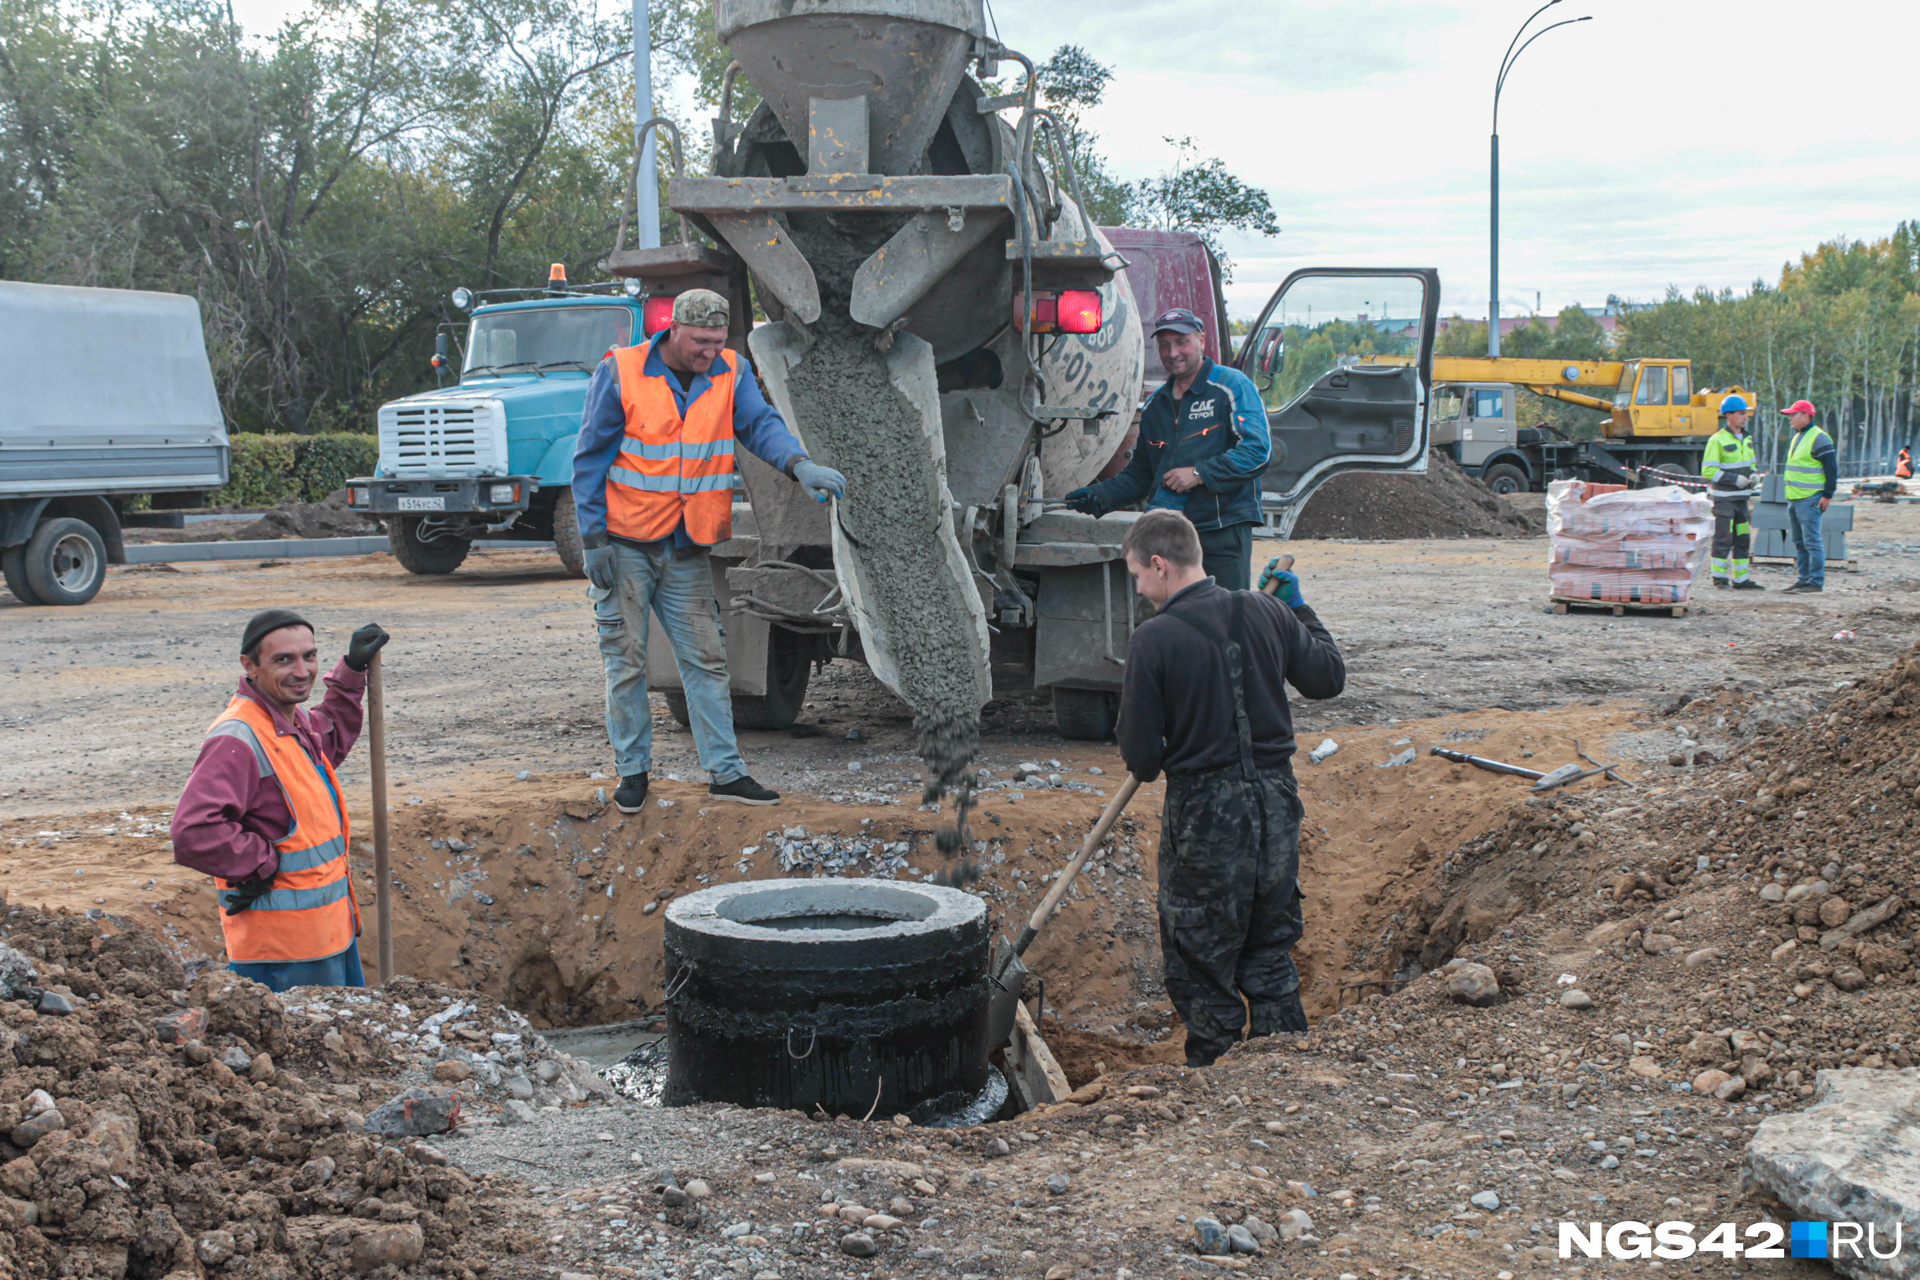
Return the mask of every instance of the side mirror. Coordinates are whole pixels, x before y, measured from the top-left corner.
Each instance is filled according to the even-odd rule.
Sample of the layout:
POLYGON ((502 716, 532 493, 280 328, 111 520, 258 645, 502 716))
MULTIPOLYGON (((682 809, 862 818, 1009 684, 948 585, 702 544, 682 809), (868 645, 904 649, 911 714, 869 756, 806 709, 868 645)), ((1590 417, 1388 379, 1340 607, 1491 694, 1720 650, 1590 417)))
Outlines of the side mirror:
POLYGON ((431 365, 437 370, 446 368, 450 359, 448 334, 443 331, 436 335, 435 350, 431 365))

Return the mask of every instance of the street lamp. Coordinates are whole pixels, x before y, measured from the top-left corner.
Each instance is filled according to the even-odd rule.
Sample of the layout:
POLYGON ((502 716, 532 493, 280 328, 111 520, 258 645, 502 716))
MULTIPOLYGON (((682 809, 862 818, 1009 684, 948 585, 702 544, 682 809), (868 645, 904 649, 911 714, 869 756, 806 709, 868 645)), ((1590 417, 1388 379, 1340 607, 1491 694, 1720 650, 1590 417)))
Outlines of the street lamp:
POLYGON ((1499 306, 1499 150, 1498 117, 1499 98, 1507 75, 1521 53, 1540 36, 1557 27, 1590 20, 1590 16, 1556 22, 1537 31, 1522 44, 1519 40, 1536 17, 1562 0, 1549 0, 1523 23, 1510 44, 1500 66, 1493 98, 1490 179, 1490 288, 1488 353, 1491 358, 1500 356, 1499 306))

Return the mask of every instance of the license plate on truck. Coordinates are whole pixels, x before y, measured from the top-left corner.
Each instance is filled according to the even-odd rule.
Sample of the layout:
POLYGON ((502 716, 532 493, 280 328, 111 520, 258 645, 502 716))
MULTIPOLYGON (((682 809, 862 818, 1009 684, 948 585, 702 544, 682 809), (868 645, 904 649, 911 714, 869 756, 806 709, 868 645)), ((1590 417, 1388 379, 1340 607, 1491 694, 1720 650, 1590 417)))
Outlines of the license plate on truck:
POLYGON ((421 497, 417 496, 403 496, 398 498, 398 509, 402 511, 444 511, 446 499, 442 496, 421 497))

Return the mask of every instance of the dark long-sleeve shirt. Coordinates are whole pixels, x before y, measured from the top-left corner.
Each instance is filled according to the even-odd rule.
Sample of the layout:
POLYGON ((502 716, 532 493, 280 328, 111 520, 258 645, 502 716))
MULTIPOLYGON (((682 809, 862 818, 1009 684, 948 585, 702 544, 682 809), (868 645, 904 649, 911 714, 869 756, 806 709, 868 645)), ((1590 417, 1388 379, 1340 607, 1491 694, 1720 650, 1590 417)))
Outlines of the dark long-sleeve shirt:
POLYGON ((1344 691, 1345 663, 1333 639, 1309 606, 1290 609, 1272 595, 1256 592, 1236 593, 1220 587, 1210 577, 1175 594, 1159 612, 1136 629, 1129 643, 1117 737, 1124 761, 1139 781, 1150 782, 1161 773, 1194 774, 1238 764, 1240 756, 1234 702, 1224 651, 1177 615, 1187 613, 1206 622, 1222 636, 1230 635, 1231 601, 1236 594, 1244 595, 1243 680, 1256 766, 1265 769, 1287 764, 1296 749, 1285 685, 1289 682, 1307 698, 1329 699, 1344 691))
MULTIPOLYGON (((287 836, 292 826, 291 809, 275 777, 264 775, 250 746, 235 736, 217 736, 206 739, 175 812, 171 830, 175 862, 199 872, 232 880, 252 880, 274 873, 279 865, 273 843, 287 836)), ((294 735, 311 759, 325 759, 337 768, 356 742, 362 726, 366 676, 340 662, 325 679, 327 691, 318 708, 296 708, 292 722, 242 678, 237 693, 265 709, 279 735, 294 735)))
MULTIPOLYGON (((610 355, 600 363, 589 383, 574 459, 572 484, 579 531, 586 547, 605 546, 608 540, 606 486, 608 474, 626 436, 626 415, 616 363, 610 355)), ((736 368, 732 425, 736 441, 769 465, 791 477, 794 465, 809 456, 776 411, 767 401, 744 354, 724 349, 710 370, 686 380, 671 375, 656 343, 647 354, 645 373, 665 378, 681 414, 712 386, 710 374, 736 368)), ((676 552, 692 548, 682 523, 672 538, 676 552)))
POLYGON ((1823 491, 1819 496, 1830 499, 1836 494, 1838 478, 1837 471, 1837 452, 1832 439, 1823 432, 1814 442, 1812 451, 1814 459, 1822 466, 1824 477, 1823 491))

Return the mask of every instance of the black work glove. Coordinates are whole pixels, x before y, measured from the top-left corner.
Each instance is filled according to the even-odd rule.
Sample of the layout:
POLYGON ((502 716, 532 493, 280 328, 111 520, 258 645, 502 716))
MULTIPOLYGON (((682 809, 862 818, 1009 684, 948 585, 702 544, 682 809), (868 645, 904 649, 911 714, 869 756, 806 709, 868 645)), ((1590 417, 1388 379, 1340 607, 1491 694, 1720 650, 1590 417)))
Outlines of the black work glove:
POLYGON ((367 671, 374 656, 391 638, 378 624, 369 623, 354 632, 343 660, 350 669, 363 673, 367 671))
POLYGON ((1097 517, 1103 514, 1103 505, 1092 487, 1081 487, 1068 492, 1063 499, 1067 505, 1075 511, 1097 517))
POLYGON ((269 875, 262 878, 240 882, 223 891, 222 896, 226 901, 225 914, 232 916, 246 910, 273 889, 275 876, 269 875))

